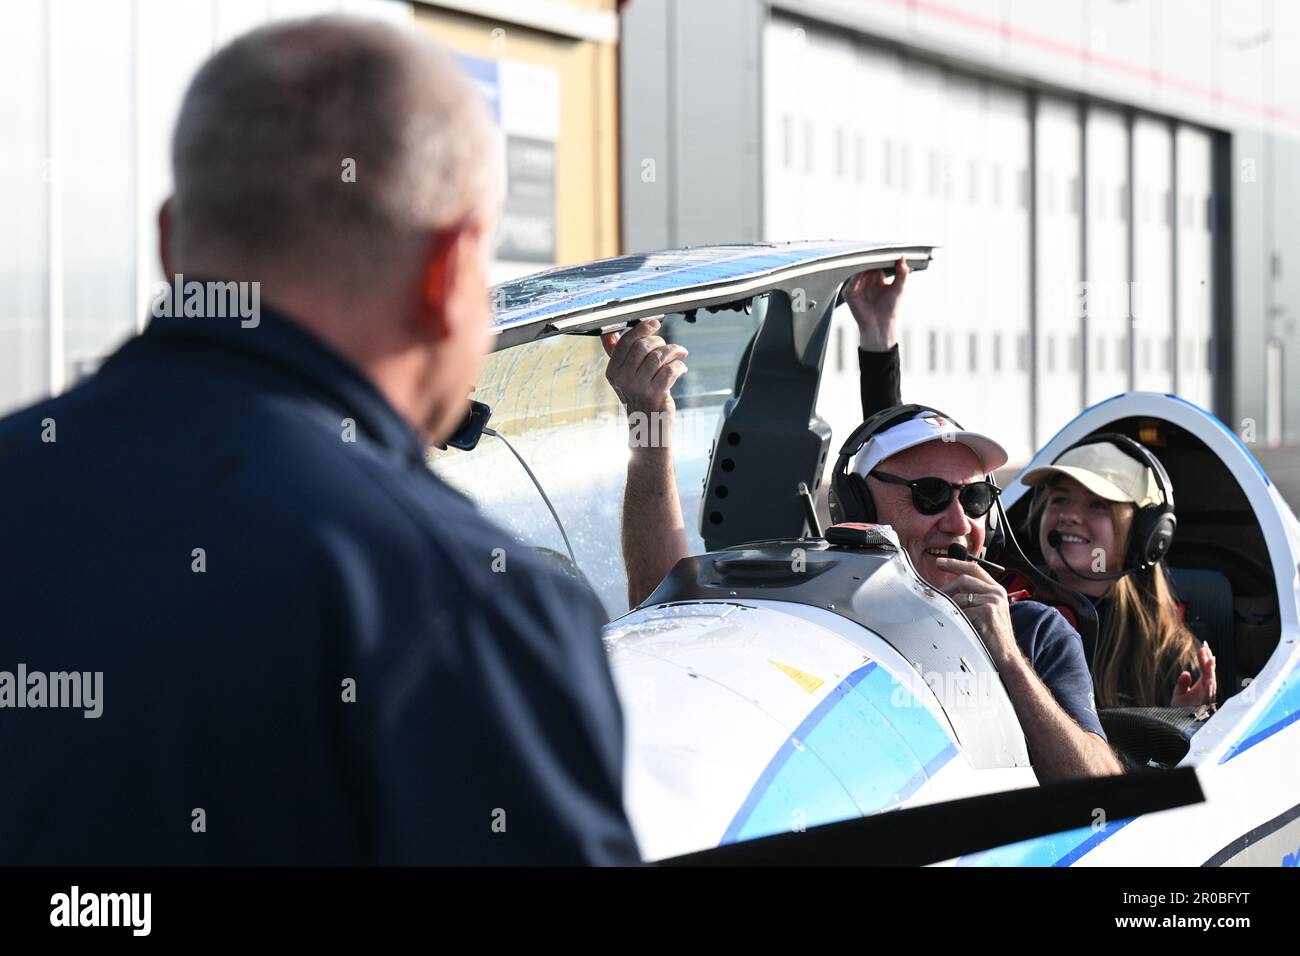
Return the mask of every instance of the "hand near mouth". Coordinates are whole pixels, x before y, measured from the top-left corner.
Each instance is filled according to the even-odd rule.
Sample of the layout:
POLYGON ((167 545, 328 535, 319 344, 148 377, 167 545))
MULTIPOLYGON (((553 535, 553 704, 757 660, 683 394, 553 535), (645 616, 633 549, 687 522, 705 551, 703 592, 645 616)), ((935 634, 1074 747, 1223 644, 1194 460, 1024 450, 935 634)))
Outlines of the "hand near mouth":
POLYGON ((997 665, 1020 654, 1011 624, 1007 591, 983 568, 974 561, 961 561, 945 556, 937 559, 936 563, 942 571, 955 576, 940 589, 952 598, 979 634, 997 665))

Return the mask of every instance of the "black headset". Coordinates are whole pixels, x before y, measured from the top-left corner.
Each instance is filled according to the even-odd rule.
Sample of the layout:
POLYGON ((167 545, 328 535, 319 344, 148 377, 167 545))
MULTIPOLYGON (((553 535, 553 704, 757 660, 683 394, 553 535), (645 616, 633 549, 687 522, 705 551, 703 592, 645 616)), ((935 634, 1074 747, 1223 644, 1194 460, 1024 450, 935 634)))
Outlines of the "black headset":
MULTIPOLYGON (((874 414, 852 432, 843 445, 831 476, 829 506, 832 523, 850 521, 877 523, 876 508, 870 490, 864 477, 848 470, 849 464, 857 454, 875 435, 927 412, 951 421, 958 430, 965 430, 952 417, 933 407, 917 404, 907 404, 888 408, 874 414)), ((993 554, 1000 553, 1005 544, 1005 518, 1000 501, 995 499, 994 507, 989 511, 986 546, 993 554)), ((997 488, 996 482, 991 472, 984 477, 997 488)))
POLYGON ((1170 549, 1177 525, 1171 481, 1163 465, 1154 454, 1130 437, 1117 433, 1096 433, 1072 445, 1053 460, 1053 464, 1065 454, 1077 448, 1092 444, 1108 443, 1146 467, 1154 474, 1162 499, 1161 504, 1149 504, 1140 508, 1135 516, 1129 535, 1129 544, 1121 570, 1143 572, 1162 560, 1170 549))

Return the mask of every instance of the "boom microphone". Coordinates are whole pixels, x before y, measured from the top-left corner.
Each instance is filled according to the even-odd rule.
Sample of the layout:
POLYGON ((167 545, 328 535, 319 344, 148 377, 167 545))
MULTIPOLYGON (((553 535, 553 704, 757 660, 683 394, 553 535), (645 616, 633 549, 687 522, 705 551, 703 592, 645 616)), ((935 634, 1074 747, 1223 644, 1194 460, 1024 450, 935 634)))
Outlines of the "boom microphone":
POLYGON ((1047 535, 1048 544, 1055 550, 1061 561, 1072 574, 1081 579, 1098 581, 1115 580, 1123 577, 1132 572, 1133 569, 1127 569, 1115 574, 1085 573, 1078 571, 1070 564, 1061 551, 1062 536, 1057 530, 1050 530, 1047 535))
POLYGON ((973 561, 993 574, 1002 574, 1006 572, 1006 568, 994 562, 975 556, 960 544, 953 542, 948 546, 947 555, 953 559, 963 561, 973 561))

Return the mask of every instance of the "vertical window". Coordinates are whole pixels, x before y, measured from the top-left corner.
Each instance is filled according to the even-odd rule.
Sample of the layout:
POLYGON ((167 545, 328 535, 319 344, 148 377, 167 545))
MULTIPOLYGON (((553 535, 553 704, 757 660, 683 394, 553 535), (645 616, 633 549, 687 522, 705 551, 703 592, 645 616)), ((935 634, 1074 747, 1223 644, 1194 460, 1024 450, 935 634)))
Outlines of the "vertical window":
POLYGON ((1000 372, 1002 367, 1002 337, 1001 333, 995 333, 993 339, 993 368, 994 372, 1000 372))
POLYGON ((1098 371, 1104 372, 1106 368, 1104 338, 1099 336, 1096 341, 1096 362, 1098 371))
POLYGON ((1050 373, 1056 371, 1055 352, 1055 336, 1050 334, 1046 337, 1047 353, 1047 371, 1050 373))
POLYGON ((976 333, 972 332, 969 335, 969 341, 968 345, 969 351, 969 372, 974 373, 978 372, 978 338, 976 333))
POLYGON ((938 366, 938 333, 932 329, 929 333, 929 371, 933 373, 937 372, 938 366))
POLYGON ((844 370, 844 328, 841 326, 836 329, 836 371, 842 373, 844 370))

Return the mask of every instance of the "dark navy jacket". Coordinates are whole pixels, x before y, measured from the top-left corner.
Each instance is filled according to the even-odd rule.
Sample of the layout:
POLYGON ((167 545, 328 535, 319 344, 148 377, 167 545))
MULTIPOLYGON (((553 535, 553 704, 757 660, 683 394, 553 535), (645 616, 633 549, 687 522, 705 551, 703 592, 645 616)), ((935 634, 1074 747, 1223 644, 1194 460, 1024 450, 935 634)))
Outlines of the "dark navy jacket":
POLYGON ((422 442, 364 376, 302 328, 263 308, 260 325, 243 329, 237 319, 157 319, 80 388, 0 420, 0 670, 102 672, 102 716, 87 719, 81 710, 0 707, 0 864, 448 864, 637 862, 636 848, 622 805, 622 719, 598 633, 605 617, 595 597, 542 563, 426 469, 422 442), (505 570, 493 570, 495 548, 504 549, 505 570))

